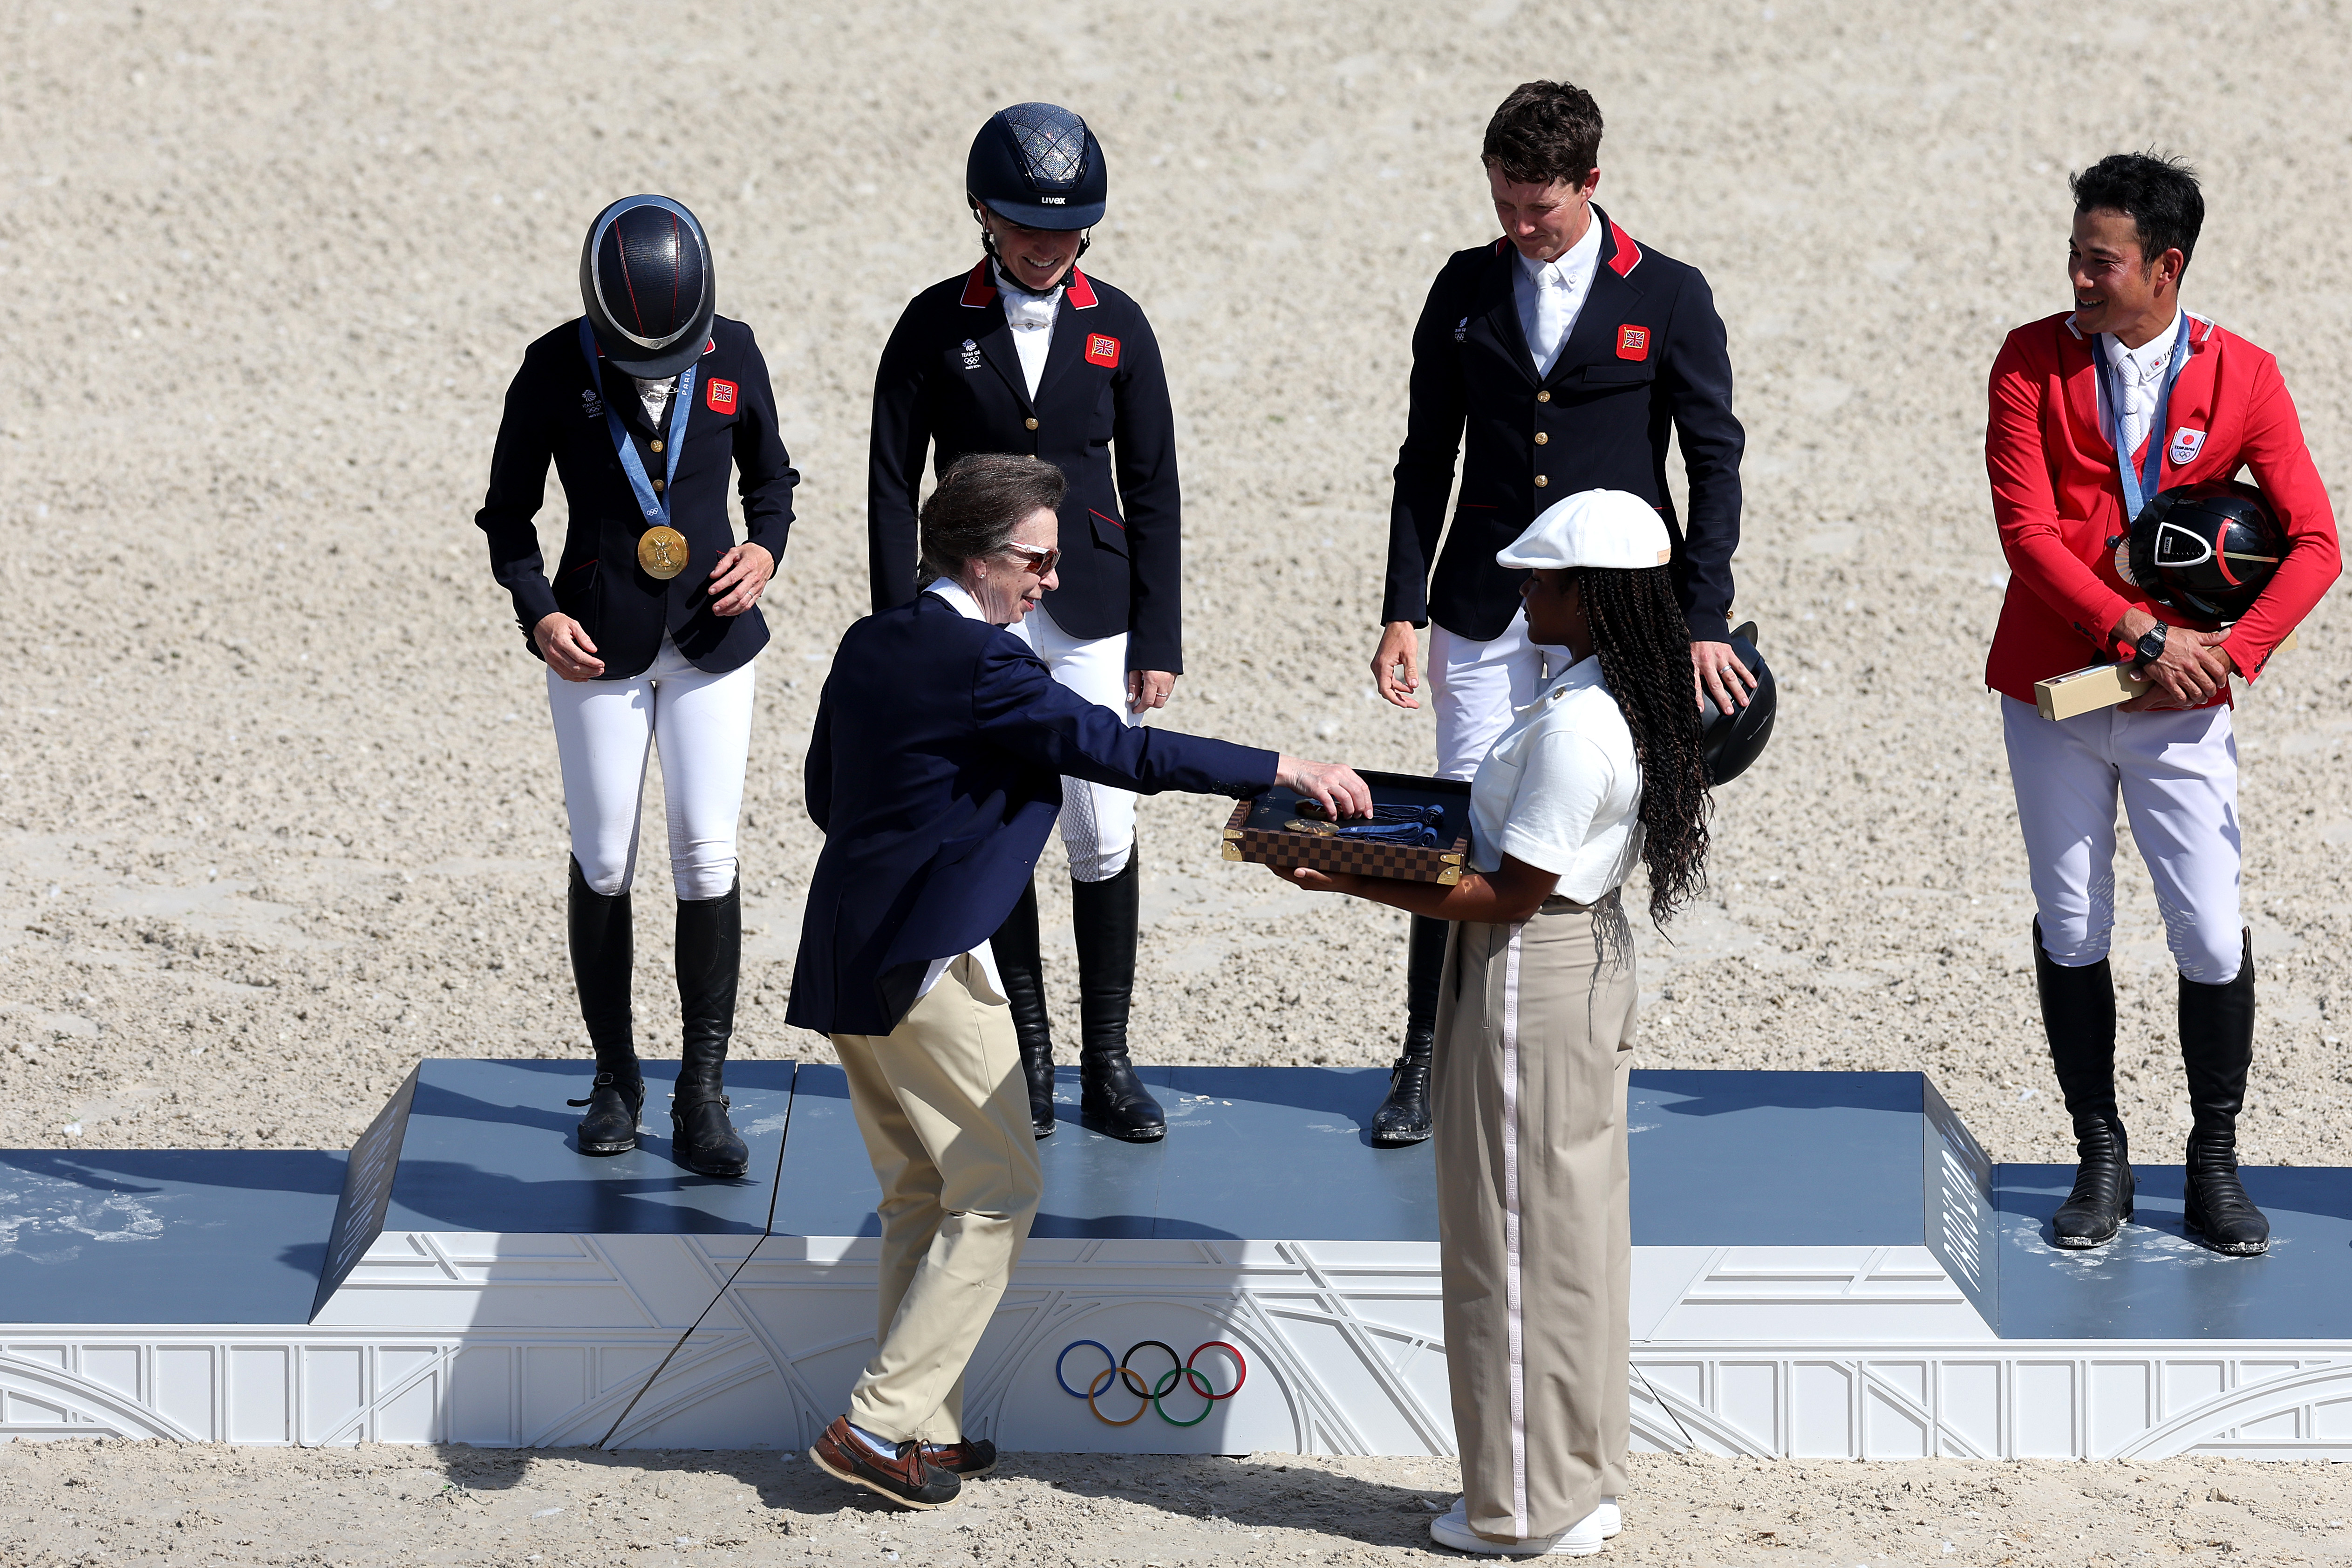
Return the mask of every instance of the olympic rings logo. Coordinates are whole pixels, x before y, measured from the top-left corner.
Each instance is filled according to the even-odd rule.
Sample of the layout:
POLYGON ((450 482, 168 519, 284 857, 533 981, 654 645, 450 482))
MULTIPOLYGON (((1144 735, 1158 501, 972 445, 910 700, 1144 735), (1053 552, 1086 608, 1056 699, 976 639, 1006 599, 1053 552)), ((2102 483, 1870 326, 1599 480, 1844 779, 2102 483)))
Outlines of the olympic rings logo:
POLYGON ((1213 1412, 1215 1404, 1234 1397, 1246 1381, 1247 1363, 1237 1347, 1226 1342, 1208 1342, 1197 1346, 1190 1357, 1180 1358, 1172 1346, 1158 1341, 1138 1342, 1124 1356, 1114 1359, 1108 1346, 1093 1340, 1077 1340, 1066 1346, 1055 1363, 1056 1381, 1065 1393, 1086 1401, 1097 1420, 1115 1426, 1132 1425, 1149 1410, 1156 1410, 1164 1422, 1180 1427, 1199 1425, 1213 1412), (1072 1386, 1064 1373, 1068 1355, 1085 1346, 1100 1351, 1108 1364, 1092 1378, 1085 1390, 1072 1386), (1193 1364, 1201 1354, 1214 1348, 1232 1356, 1236 1374, 1233 1387, 1221 1394, 1215 1392, 1209 1375, 1193 1364), (1129 1417, 1116 1419, 1104 1413, 1097 1400, 1117 1382, 1123 1382, 1128 1392, 1139 1399, 1138 1410, 1129 1417), (1168 1414, 1163 1398, 1184 1383, 1205 1401, 1200 1415, 1181 1420, 1168 1414), (1150 1384, 1130 1364, 1134 1356, 1146 1349, 1156 1349, 1168 1355, 1172 1365, 1150 1384))

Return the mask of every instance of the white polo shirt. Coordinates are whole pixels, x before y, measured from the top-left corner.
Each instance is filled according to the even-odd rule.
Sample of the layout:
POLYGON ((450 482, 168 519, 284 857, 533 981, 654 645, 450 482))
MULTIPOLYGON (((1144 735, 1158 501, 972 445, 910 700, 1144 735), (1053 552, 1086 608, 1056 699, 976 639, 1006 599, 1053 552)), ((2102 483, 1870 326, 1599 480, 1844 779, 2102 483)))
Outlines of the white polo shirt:
POLYGON ((1507 855, 1559 878, 1556 894, 1589 905, 1622 884, 1641 853, 1642 831, 1638 817, 1642 782, 1630 730, 1603 680, 1598 657, 1588 657, 1554 678, 1534 702, 1521 709, 1476 771, 1471 794, 1472 869, 1492 874, 1507 855))

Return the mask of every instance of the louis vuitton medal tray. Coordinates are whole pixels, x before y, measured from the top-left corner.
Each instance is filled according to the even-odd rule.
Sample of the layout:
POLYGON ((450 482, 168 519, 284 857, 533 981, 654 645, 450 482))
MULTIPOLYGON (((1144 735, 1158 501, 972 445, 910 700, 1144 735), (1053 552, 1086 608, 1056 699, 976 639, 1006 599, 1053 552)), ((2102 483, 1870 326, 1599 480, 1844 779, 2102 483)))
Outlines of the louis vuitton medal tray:
POLYGON ((1435 847, 1424 847, 1365 840, 1330 832, 1330 825, 1313 820, 1316 808, 1294 792, 1278 784, 1257 797, 1238 802, 1223 833, 1223 858, 1286 868, 1303 865, 1317 869, 1449 885, 1458 883, 1470 854, 1469 782, 1360 771, 1377 805, 1434 807, 1443 812, 1435 847))

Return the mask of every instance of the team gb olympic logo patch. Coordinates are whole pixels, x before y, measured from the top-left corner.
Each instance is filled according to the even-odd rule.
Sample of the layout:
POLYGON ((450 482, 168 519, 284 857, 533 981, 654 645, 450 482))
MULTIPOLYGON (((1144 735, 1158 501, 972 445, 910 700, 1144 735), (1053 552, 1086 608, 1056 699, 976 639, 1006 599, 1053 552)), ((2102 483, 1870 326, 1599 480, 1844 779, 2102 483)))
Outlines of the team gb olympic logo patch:
POLYGON ((1116 368, 1118 363, 1120 347, 1119 340, 1112 336, 1092 332, 1087 338, 1084 356, 1087 363, 1108 368, 1116 368))

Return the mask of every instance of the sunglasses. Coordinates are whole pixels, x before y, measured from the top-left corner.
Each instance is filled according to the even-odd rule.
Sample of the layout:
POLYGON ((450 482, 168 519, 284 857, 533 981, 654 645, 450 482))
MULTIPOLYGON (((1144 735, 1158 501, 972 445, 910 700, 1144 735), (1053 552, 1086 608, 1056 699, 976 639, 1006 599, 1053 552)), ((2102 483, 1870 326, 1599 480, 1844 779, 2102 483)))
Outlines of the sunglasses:
POLYGON ((1014 542, 1006 543, 1005 549, 1024 557, 1025 570, 1041 578, 1054 572, 1061 557, 1061 552, 1056 548, 1042 547, 1014 542))

